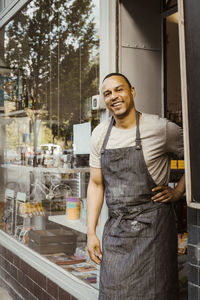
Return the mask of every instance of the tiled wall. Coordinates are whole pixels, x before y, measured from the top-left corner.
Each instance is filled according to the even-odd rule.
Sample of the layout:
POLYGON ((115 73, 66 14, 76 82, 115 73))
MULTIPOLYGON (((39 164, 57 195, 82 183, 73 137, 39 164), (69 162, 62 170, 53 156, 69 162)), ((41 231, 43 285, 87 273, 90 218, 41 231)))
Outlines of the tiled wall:
POLYGON ((49 279, 40 273, 25 262, 13 253, 4 247, 0 245, 0 286, 6 289, 13 298, 15 300, 23 300, 21 299, 30 300, 37 300, 35 299, 44 300, 77 300, 49 279))
POLYGON ((195 209, 191 208, 188 208, 188 300, 199 300, 200 298, 200 210, 195 209))

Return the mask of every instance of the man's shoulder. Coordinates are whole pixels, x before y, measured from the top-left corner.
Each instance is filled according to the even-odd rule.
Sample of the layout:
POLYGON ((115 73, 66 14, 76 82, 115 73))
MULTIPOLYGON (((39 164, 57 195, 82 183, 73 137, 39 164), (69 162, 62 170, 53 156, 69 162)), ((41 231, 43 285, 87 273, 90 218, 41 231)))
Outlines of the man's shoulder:
POLYGON ((170 144, 170 141, 180 140, 182 139, 183 131, 181 127, 167 119, 159 116, 160 115, 146 114, 145 112, 142 116, 142 122, 141 131, 144 137, 150 136, 155 138, 155 136, 160 139, 164 141, 168 141, 170 144))
POLYGON ((150 130, 151 129, 155 127, 156 128, 161 128, 166 126, 167 120, 166 118, 163 118, 158 115, 154 114, 142 113, 142 125, 147 126, 148 126, 150 130))
POLYGON ((92 133, 93 137, 94 135, 97 136, 102 133, 106 132, 106 131, 108 128, 111 118, 109 118, 105 120, 98 124, 94 129, 92 133))

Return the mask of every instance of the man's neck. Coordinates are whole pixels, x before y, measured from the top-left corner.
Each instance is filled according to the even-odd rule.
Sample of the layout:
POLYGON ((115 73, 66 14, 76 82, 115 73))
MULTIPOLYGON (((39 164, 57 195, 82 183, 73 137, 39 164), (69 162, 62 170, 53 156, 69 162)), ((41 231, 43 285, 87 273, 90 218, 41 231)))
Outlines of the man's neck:
POLYGON ((131 128, 136 126, 136 111, 135 109, 133 110, 126 116, 122 118, 117 118, 116 116, 114 117, 115 121, 115 126, 116 128, 127 129, 131 128))

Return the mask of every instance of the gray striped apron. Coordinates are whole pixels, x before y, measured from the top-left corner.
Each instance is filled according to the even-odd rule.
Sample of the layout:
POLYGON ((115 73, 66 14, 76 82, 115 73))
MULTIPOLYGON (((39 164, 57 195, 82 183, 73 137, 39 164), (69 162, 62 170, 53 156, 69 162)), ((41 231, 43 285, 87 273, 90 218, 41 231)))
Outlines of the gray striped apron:
POLYGON ((99 300, 116 300, 120 299, 127 300, 178 300, 178 279, 177 256, 177 235, 174 211, 171 204, 155 203, 151 200, 153 194, 152 189, 156 185, 149 173, 144 159, 140 137, 139 126, 139 114, 137 111, 136 118, 136 145, 133 147, 129 147, 113 149, 105 149, 114 123, 113 117, 105 137, 101 151, 101 159, 106 201, 109 211, 109 217, 105 225, 102 242, 102 259, 100 271, 100 281, 99 300))

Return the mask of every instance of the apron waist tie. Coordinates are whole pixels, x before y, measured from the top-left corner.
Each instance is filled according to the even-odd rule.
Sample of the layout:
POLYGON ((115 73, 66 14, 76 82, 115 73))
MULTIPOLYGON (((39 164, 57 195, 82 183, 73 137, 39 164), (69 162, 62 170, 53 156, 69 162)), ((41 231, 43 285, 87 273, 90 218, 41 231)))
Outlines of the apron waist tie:
POLYGON ((121 221, 122 219, 136 221, 144 224, 151 225, 153 221, 145 216, 146 213, 159 209, 161 205, 155 205, 157 206, 144 209, 146 208, 132 208, 114 209, 116 210, 112 209, 109 208, 109 217, 114 218, 116 218, 116 221, 114 226, 117 227, 121 221))

